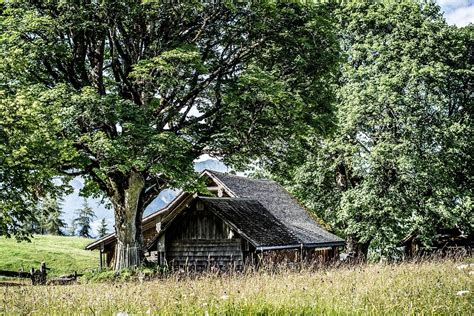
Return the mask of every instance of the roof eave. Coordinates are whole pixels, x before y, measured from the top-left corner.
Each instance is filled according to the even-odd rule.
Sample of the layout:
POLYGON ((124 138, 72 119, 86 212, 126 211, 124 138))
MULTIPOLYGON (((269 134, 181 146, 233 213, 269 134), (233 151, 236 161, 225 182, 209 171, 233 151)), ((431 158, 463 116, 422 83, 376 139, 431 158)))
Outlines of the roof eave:
POLYGON ((301 244, 294 244, 290 245, 286 245, 268 246, 260 246, 256 247, 256 251, 264 251, 281 250, 296 249, 300 249, 304 246, 301 244))
POLYGON ((94 250, 98 248, 103 244, 103 245, 107 245, 108 244, 114 240, 116 236, 115 233, 112 233, 87 245, 86 246, 84 249, 87 250, 94 250))
POLYGON ((303 245, 305 249, 306 248, 318 248, 333 247, 344 246, 346 245, 345 241, 341 240, 343 241, 321 242, 323 243, 306 243, 303 245))
POLYGON ((297 244, 287 245, 265 246, 260 246, 256 247, 257 252, 258 251, 264 251, 281 250, 298 249, 319 248, 335 247, 340 246, 345 246, 345 242, 343 241, 336 241, 338 242, 334 242, 312 243, 297 244))

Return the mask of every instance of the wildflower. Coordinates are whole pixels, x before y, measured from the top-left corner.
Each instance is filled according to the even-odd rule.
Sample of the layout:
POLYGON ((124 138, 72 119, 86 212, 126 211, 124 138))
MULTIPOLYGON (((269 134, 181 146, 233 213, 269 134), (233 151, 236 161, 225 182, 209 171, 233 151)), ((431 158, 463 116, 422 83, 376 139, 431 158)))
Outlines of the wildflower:
POLYGON ((469 293, 469 291, 467 290, 460 290, 462 291, 458 291, 456 294, 456 295, 461 296, 462 296, 469 293))
POLYGON ((227 300, 228 299, 228 295, 226 294, 223 295, 219 298, 222 300, 227 300))
POLYGON ((464 264, 457 266, 458 271, 459 270, 462 270, 472 268, 474 268, 474 264, 464 264))

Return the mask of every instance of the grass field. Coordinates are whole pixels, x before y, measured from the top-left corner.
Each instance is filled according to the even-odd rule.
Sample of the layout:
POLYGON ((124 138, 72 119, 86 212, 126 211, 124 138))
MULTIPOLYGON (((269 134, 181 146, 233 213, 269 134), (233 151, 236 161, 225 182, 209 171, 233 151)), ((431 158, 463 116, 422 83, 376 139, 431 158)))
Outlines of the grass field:
POLYGON ((39 268, 41 262, 45 262, 50 269, 47 275, 56 276, 63 274, 69 274, 74 271, 81 272, 91 268, 96 268, 98 265, 98 253, 84 250, 85 245, 91 242, 91 239, 76 237, 67 237, 40 235, 35 235, 30 242, 23 242, 19 243, 14 239, 7 239, 0 236, 0 270, 4 270, 17 271, 21 269, 28 272, 33 266, 35 269, 39 268))
POLYGON ((204 276, 192 279, 175 276, 160 280, 139 282, 99 283, 64 286, 49 286, 0 288, 0 314, 51 314, 116 315, 120 312, 132 315, 177 315, 204 315, 211 314, 226 315, 235 314, 240 315, 295 314, 318 315, 378 315, 382 314, 397 315, 472 315, 474 300, 474 266, 448 260, 394 265, 378 264, 336 268, 313 271, 284 271, 277 273, 261 271, 242 275, 214 276, 204 276))

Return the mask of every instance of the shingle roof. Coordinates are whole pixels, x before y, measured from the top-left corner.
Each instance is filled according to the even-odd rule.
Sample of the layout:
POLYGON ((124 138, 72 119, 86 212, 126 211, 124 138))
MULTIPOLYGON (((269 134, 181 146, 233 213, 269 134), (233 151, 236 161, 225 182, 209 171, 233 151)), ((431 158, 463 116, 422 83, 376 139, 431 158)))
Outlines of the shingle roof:
MULTIPOLYGON (((344 245, 344 240, 330 233, 314 221, 303 207, 280 185, 274 181, 254 179, 222 173, 214 171, 205 170, 202 175, 208 173, 221 182, 233 197, 250 199, 256 201, 286 227, 287 231, 297 238, 299 244, 302 244, 307 247, 319 247, 344 245)), ((181 194, 172 202, 166 207, 146 217, 143 222, 156 220, 157 215, 167 212, 172 210, 176 203, 181 198, 186 196, 186 194, 181 194)), ((85 248, 91 250, 99 247, 102 242, 116 242, 115 234, 111 234, 92 243, 85 248)), ((261 208, 251 206, 246 211, 253 210, 252 216, 256 216, 261 208)), ((287 235, 285 240, 290 241, 287 235)))
POLYGON ((280 185, 274 181, 268 180, 251 179, 246 177, 237 176, 213 171, 208 171, 228 188, 236 197, 253 199, 257 201, 287 227, 300 242, 307 246, 319 244, 324 245, 344 245, 344 240, 330 233, 314 221, 303 207, 280 185))
POLYGON ((298 247, 300 244, 299 240, 289 231, 287 227, 270 212, 257 201, 249 199, 235 198, 220 198, 198 197, 212 212, 235 228, 237 232, 253 244, 256 248, 277 247, 298 247))

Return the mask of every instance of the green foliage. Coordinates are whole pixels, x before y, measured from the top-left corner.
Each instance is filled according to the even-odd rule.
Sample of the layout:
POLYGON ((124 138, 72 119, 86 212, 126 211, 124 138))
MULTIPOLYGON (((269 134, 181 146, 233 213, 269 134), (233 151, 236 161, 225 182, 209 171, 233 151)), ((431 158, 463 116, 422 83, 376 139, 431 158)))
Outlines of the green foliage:
POLYGON ((85 273, 84 274, 80 279, 81 283, 86 283, 105 282, 110 282, 115 280, 118 274, 115 271, 111 270, 104 270, 102 271, 89 271, 85 273))
POLYGON ((68 226, 67 233, 68 236, 74 236, 76 235, 77 227, 76 221, 73 218, 68 226))
POLYGON ((130 269, 125 269, 118 271, 109 270, 95 271, 89 271, 85 273, 80 279, 80 283, 87 283, 120 282, 139 281, 148 280, 159 275, 159 273, 163 272, 163 267, 154 266, 153 268, 147 267, 138 268, 130 269))
POLYGON ((15 96, 7 94, 5 90, 0 91, 0 111, 1 115, 0 124, 0 235, 10 236, 12 233, 20 239, 27 238, 31 225, 38 224, 38 219, 33 216, 39 199, 49 196, 56 199, 60 194, 69 192, 60 180, 52 181, 56 173, 56 162, 68 160, 71 154, 67 149, 67 141, 58 140, 54 135, 59 131, 59 122, 53 118, 56 107, 44 108, 39 105, 44 99, 41 95, 41 90, 32 85, 21 94, 15 96), (41 168, 37 167, 41 162, 41 168))
POLYGON ((64 235, 63 229, 66 227, 66 223, 64 221, 61 217, 63 212, 61 210, 59 200, 48 197, 43 200, 40 204, 39 210, 40 214, 41 233, 47 233, 53 235, 64 235))
POLYGON ((314 136, 303 142, 291 144, 297 153, 267 168, 275 175, 286 182, 292 190, 306 205, 347 238, 350 246, 357 244, 361 251, 369 246, 382 251, 383 256, 390 255, 399 241, 410 233, 418 234, 428 244, 438 229, 458 227, 468 234, 474 227, 474 219, 472 211, 473 163, 472 86, 473 70, 473 25, 460 29, 446 24, 437 6, 432 3, 405 2, 401 3, 351 3, 337 8, 340 43, 347 57, 341 66, 337 92, 337 131, 325 138, 314 136))
POLYGON ((202 3, 197 1, 178 3, 107 1, 84 3, 14 1, 3 3, 0 31, 0 139, 1 183, 20 193, 1 200, 2 227, 0 234, 20 234, 21 224, 31 217, 26 203, 33 203, 37 198, 34 187, 40 185, 45 192, 65 190, 63 186, 57 189, 50 180, 58 176, 67 184, 71 177, 81 175, 86 181, 82 194, 86 196, 106 196, 116 209, 123 209, 132 198, 126 194, 133 176, 141 187, 133 191, 139 194, 136 210, 125 210, 140 217, 145 207, 166 187, 196 188, 193 160, 205 153, 224 157, 227 162, 242 167, 259 157, 285 153, 281 146, 284 140, 308 132, 309 126, 299 123, 305 121, 318 122, 320 130, 329 123, 330 109, 327 101, 333 98, 329 86, 338 56, 338 49, 328 11, 323 7, 311 4, 275 2, 235 3, 202 3))

